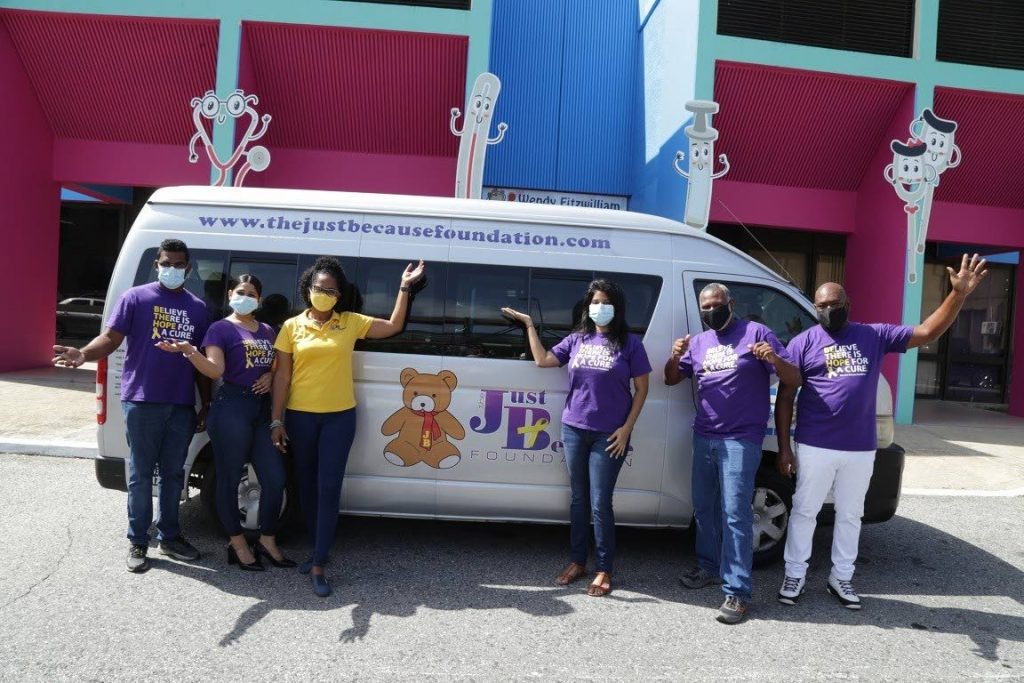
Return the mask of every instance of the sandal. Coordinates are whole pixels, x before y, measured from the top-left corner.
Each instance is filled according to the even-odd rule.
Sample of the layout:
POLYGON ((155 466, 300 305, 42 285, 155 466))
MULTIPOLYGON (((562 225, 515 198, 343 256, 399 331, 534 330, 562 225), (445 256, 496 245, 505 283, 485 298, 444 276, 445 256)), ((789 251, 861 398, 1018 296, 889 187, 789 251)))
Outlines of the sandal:
POLYGON ((598 572, 593 583, 587 588, 587 595, 593 597, 602 597, 612 593, 611 582, 611 575, 607 572, 598 572))
POLYGON ((568 585, 586 576, 587 571, 585 566, 572 562, 569 566, 558 575, 555 580, 555 584, 561 586, 568 585))

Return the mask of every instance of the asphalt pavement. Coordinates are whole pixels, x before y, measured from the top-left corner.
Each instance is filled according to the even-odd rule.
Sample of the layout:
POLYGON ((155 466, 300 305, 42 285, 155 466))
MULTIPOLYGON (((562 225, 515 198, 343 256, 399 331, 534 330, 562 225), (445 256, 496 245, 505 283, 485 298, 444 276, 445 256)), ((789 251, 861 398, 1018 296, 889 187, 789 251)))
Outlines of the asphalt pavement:
MULTIPOLYGON (((896 519, 864 529, 856 584, 866 604, 860 613, 844 609, 823 589, 828 570, 829 528, 818 530, 808 592, 795 608, 774 601, 782 567, 755 571, 755 606, 747 623, 728 627, 712 620, 721 595, 716 588, 690 592, 678 586, 677 577, 694 560, 691 546, 680 532, 621 530, 614 594, 602 599, 586 597, 583 584, 559 589, 551 581, 566 559, 566 528, 556 526, 458 523, 343 517, 329 570, 336 590, 328 600, 313 596, 307 578, 290 569, 251 575, 225 565, 222 539, 195 498, 182 506, 183 529, 204 554, 198 564, 179 563, 156 554, 151 571, 137 576, 124 570, 125 494, 99 488, 89 460, 4 454, 0 456, 0 680, 36 681, 205 680, 862 680, 1024 680, 1024 538, 1020 526, 1024 505, 1020 497, 913 496, 905 498, 896 519)), ((284 551, 301 560, 303 542, 284 538, 284 551)))

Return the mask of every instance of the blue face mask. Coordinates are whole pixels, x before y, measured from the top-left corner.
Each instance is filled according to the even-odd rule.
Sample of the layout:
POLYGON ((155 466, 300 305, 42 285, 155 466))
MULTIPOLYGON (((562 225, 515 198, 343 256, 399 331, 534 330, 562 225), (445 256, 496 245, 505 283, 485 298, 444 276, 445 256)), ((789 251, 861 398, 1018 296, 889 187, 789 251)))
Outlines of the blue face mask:
POLYGON ((258 306, 258 302, 256 298, 243 295, 233 295, 229 300, 229 306, 239 315, 248 315, 255 311, 258 306))
POLYGON ((181 287, 185 283, 187 269, 183 268, 180 269, 169 266, 158 266, 158 280, 163 286, 169 289, 176 289, 181 287))
POLYGON ((614 308, 613 304, 595 303, 589 304, 589 316, 594 323, 599 326, 605 326, 609 324, 614 317, 614 308))

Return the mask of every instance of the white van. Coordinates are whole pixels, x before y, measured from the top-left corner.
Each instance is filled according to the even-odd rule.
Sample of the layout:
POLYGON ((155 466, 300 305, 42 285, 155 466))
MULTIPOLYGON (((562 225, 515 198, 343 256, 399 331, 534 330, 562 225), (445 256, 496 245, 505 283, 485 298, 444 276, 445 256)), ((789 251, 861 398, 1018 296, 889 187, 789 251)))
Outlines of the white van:
MULTIPOLYGON (((566 523, 570 500, 559 425, 567 387, 566 371, 537 368, 532 361, 524 332, 499 314, 504 305, 531 312, 545 345, 552 346, 572 329, 587 285, 597 275, 615 280, 626 290, 628 323, 642 337, 655 372, 615 493, 616 521, 630 526, 687 527, 691 522, 691 427, 695 409, 693 382, 665 387, 660 372, 674 338, 701 331, 696 294, 711 280, 729 285, 740 317, 766 323, 784 343, 815 323, 813 308, 797 289, 748 256, 714 238, 673 221, 637 213, 480 200, 245 188, 180 187, 157 190, 139 215, 118 258, 106 302, 105 317, 126 289, 153 280, 156 246, 167 237, 183 239, 192 251, 193 269, 185 285, 209 304, 212 320, 225 315, 225 287, 230 276, 251 272, 263 280, 263 319, 276 325, 303 307, 295 288, 299 275, 319 254, 337 255, 354 285, 352 306, 366 314, 389 318, 403 267, 421 258, 427 262, 427 278, 411 304, 406 331, 392 339, 361 341, 354 360, 358 415, 357 436, 348 464, 340 510, 350 514, 566 523), (382 433, 383 422, 403 407, 402 374, 433 387, 451 401, 447 409, 464 428, 464 438, 449 437, 458 457, 406 465, 384 449, 395 435, 382 433), (454 390, 438 375, 443 369, 456 375, 454 390)), ((754 499, 756 559, 761 563, 780 556, 794 483, 774 471, 775 436, 770 420, 754 499)), ((99 456, 95 465, 100 485, 124 490, 127 447, 118 390, 124 352, 119 350, 98 371, 99 456)), ((897 510, 904 451, 893 443, 892 396, 883 378, 878 389, 878 455, 864 516, 867 521, 887 520, 897 510)), ((206 433, 194 437, 187 464, 189 486, 212 502, 214 468, 206 433)), ((239 513, 246 528, 254 528, 259 498, 258 483, 249 468, 239 485, 239 513)))

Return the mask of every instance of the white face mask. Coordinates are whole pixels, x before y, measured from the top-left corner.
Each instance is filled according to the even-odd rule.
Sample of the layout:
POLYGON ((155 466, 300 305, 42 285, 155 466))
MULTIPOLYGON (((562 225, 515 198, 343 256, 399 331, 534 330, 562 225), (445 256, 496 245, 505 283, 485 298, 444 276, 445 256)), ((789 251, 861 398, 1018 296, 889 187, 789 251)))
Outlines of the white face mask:
POLYGON ((605 303, 591 303, 589 306, 589 316, 594 323, 599 326, 605 326, 609 324, 614 317, 614 305, 605 303))
POLYGON ((238 315, 247 315, 252 313, 258 306, 258 302, 256 298, 244 295, 233 295, 229 300, 229 305, 238 315))
POLYGON ((158 280, 163 286, 169 289, 176 289, 182 286, 186 278, 186 268, 176 268, 172 266, 158 266, 158 280))

